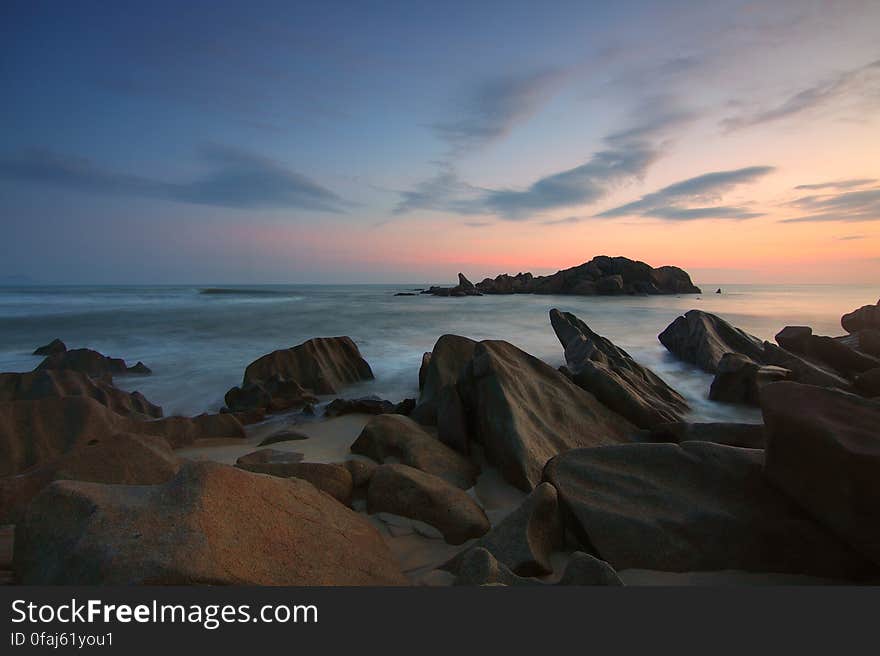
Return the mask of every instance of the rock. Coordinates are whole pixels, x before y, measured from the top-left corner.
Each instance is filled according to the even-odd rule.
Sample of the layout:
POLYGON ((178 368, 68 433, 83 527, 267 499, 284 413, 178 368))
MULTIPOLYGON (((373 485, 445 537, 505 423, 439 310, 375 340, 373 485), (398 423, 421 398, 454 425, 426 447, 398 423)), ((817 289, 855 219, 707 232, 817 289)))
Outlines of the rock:
POLYGON ((830 337, 811 335, 807 341, 806 355, 845 376, 850 377, 880 366, 880 359, 861 353, 830 337))
POLYGON ((143 363, 143 362, 139 361, 131 367, 129 367, 127 373, 132 374, 144 375, 148 375, 152 374, 152 370, 148 367, 143 363))
POLYGON ((462 554, 453 585, 462 586, 503 585, 507 586, 516 585, 541 585, 537 579, 520 577, 513 573, 510 569, 500 562, 486 549, 482 547, 467 550, 462 554))
POLYGON ((225 438, 244 439, 246 435, 243 426, 233 414, 210 414, 206 413, 192 417, 174 416, 147 422, 138 422, 130 421, 124 425, 125 431, 159 436, 165 438, 173 448, 180 448, 191 444, 199 439, 214 438, 225 438))
POLYGON ((70 480, 129 485, 150 485, 162 483, 172 478, 177 472, 180 465, 164 438, 126 433, 119 433, 108 437, 94 438, 87 443, 76 447, 48 463, 16 476, 0 479, 0 524, 15 523, 21 519, 28 504, 42 489, 54 480, 70 480))
POLYGON ((112 375, 134 373, 150 373, 142 363, 137 363, 142 366, 136 369, 127 367, 125 361, 119 358, 111 358, 93 350, 84 348, 57 352, 46 357, 37 367, 34 371, 55 370, 73 370, 90 376, 94 378, 112 379, 112 375))
POLYGON ((455 385, 450 385, 445 387, 440 391, 437 408, 437 427, 438 439, 444 444, 462 454, 468 454, 470 450, 467 423, 464 407, 455 385))
POLYGON ((309 436, 294 430, 283 430, 268 436, 260 442, 257 446, 267 446, 281 442, 292 441, 300 441, 310 439, 309 436))
POLYGON ((325 416, 330 417, 335 417, 350 414, 365 414, 376 415, 389 413, 393 413, 397 407, 390 401, 380 399, 374 396, 372 397, 364 397, 356 399, 336 399, 329 404, 325 410, 325 416))
POLYGON ((419 380, 419 391, 421 392, 424 387, 427 374, 427 370, 429 365, 432 354, 431 352, 425 352, 423 354, 419 371, 418 382, 419 380))
POLYGON ((411 415, 415 421, 428 425, 437 425, 437 408, 442 390, 451 385, 456 385, 465 367, 471 359, 477 342, 465 337, 446 334, 438 339, 429 358, 423 358, 424 380, 418 402, 411 415))
POLYGON ((579 551, 573 553, 557 585, 580 586, 622 586, 623 583, 612 566, 608 563, 589 554, 579 551))
POLYGON ((125 486, 63 481, 53 483, 34 499, 23 522, 16 526, 14 568, 20 582, 29 585, 57 585, 210 584, 311 586, 318 585, 401 585, 407 583, 377 530, 364 518, 330 498, 305 481, 262 476, 214 463, 186 464, 172 480, 157 486, 125 486))
POLYGON ((233 387, 226 394, 224 399, 227 407, 234 412, 280 412, 303 408, 310 403, 317 402, 317 398, 303 388, 297 381, 284 379, 277 376, 273 376, 264 381, 247 383, 239 387, 233 387))
POLYGON ((274 351, 249 364, 245 371, 243 384, 267 381, 276 376, 283 380, 295 381, 300 385, 315 394, 335 394, 346 385, 361 381, 374 379, 369 365, 363 358, 354 342, 348 337, 313 338, 295 347, 274 351))
POLYGON ((406 398, 401 401, 394 407, 393 414, 398 414, 402 415, 409 416, 414 409, 416 405, 416 400, 413 398, 406 398))
POLYGON ((854 383, 857 391, 864 396, 869 397, 880 397, 880 368, 876 368, 858 375, 855 379, 854 383))
POLYGON ((807 515, 798 505, 770 484, 763 475, 763 451, 700 442, 689 442, 681 444, 633 444, 567 451, 548 462, 545 479, 556 487, 567 525, 589 551, 618 570, 636 568, 686 572, 737 569, 749 571, 794 573, 845 579, 860 579, 873 573, 876 568, 807 515))
MULTIPOLYGON (((563 527, 555 488, 547 483, 540 483, 529 495, 522 504, 467 550, 483 547, 514 573, 523 576, 535 576, 553 573, 553 569, 550 560, 551 553, 563 544, 563 527)), ((458 571, 464 552, 451 560, 444 568, 454 573, 458 571)))
POLYGON ((792 383, 780 383, 763 389, 761 402, 767 437, 765 472, 767 477, 815 518, 880 566, 880 435, 880 403, 840 391, 792 383))
POLYGON ((837 387, 841 389, 851 389, 851 383, 837 374, 827 370, 804 358, 789 352, 769 342, 765 342, 763 360, 765 364, 779 367, 791 371, 791 380, 802 383, 830 387, 837 387))
POLYGON ((351 445, 351 452, 366 456, 378 462, 383 463, 392 459, 401 463, 439 477, 460 488, 467 489, 473 486, 480 469, 469 460, 427 433, 424 429, 411 419, 400 415, 388 414, 375 417, 368 422, 355 442, 351 445))
POLYGON ((715 293, 717 294, 721 294, 722 293, 722 289, 720 288, 718 288, 715 293))
POLYGON ((367 486, 377 466, 376 464, 368 461, 360 460, 346 460, 343 464, 348 470, 352 479, 353 488, 358 489, 367 486))
MULTIPOLYGON (((233 411, 225 406, 220 409, 220 414, 231 414, 243 425, 249 425, 259 423, 265 420, 266 416, 264 410, 257 409, 238 411, 233 411)), ((305 412, 305 407, 302 411, 305 412)))
POLYGON ((733 326, 718 316, 698 310, 691 310, 676 319, 657 337, 666 349, 684 361, 694 364, 710 373, 716 373, 720 361, 724 354, 732 352, 742 354, 757 362, 763 362, 764 349, 761 340, 733 326))
POLYGON ((841 317, 841 324, 844 330, 849 333, 855 333, 859 331, 870 329, 880 329, 880 300, 877 305, 865 305, 841 317))
POLYGON ((353 489, 353 478, 348 468, 337 464, 309 462, 290 463, 287 468, 288 472, 285 476, 305 480, 312 484, 318 489, 328 494, 341 503, 347 506, 351 504, 353 489))
POLYGON ((439 530, 449 544, 461 544, 470 539, 482 536, 491 528, 488 519, 480 506, 464 491, 441 478, 403 464, 385 464, 376 468, 372 475, 367 491, 367 508, 369 513, 386 512, 425 522, 439 530))
POLYGON ((551 323, 564 349, 567 367, 572 374, 573 381, 580 387, 591 393, 602 403, 641 428, 649 428, 658 424, 682 419, 689 408, 684 398, 650 370, 640 365, 631 358, 627 352, 615 345, 609 340, 591 331, 587 325, 572 314, 553 309, 549 311, 551 323))
POLYGON ((598 294, 605 295, 614 295, 623 293, 624 287, 623 277, 620 275, 608 275, 600 278, 596 283, 596 290, 598 294))
POLYGON ((629 421, 604 406, 591 394, 578 387, 559 372, 540 360, 503 341, 482 341, 475 347, 473 357, 463 375, 458 388, 468 416, 470 438, 482 444, 487 461, 497 466, 505 479, 518 488, 530 492, 541 480, 541 472, 545 463, 560 452, 581 446, 595 446, 626 441, 635 428, 629 421))
POLYGON ((753 449, 764 449, 766 442, 763 424, 749 424, 718 422, 701 423, 675 422, 656 426, 650 431, 648 441, 655 442, 666 442, 679 443, 692 441, 709 442, 723 445, 753 449))
POLYGON ((395 296, 417 296, 418 294, 414 292, 398 292, 393 295, 395 296))
POLYGON ((240 457, 236 461, 236 467, 255 473, 266 474, 279 477, 293 477, 296 470, 295 466, 303 460, 305 454, 266 448, 251 452, 240 457))
POLYGON ((807 343, 812 333, 812 328, 803 326, 787 326, 775 336, 776 343, 782 348, 794 353, 804 354, 807 349, 807 343))
POLYGON ((40 356, 48 356, 64 352, 68 349, 62 340, 56 338, 47 344, 39 347, 33 351, 33 355, 40 356))
POLYGON ((866 329, 854 333, 856 340, 854 347, 862 352, 875 357, 880 357, 880 329, 866 329))
POLYGON ((466 292, 471 291, 475 291, 475 287, 473 283, 466 278, 463 274, 459 272, 458 277, 459 282, 458 286, 461 290, 466 292))
POLYGON ((87 375, 71 369, 50 370, 22 373, 0 373, 0 402, 34 400, 79 396, 91 398, 118 414, 143 419, 162 417, 162 408, 151 403, 139 392, 126 392, 117 388, 105 380, 93 378, 87 375))
POLYGON ((784 380, 789 380, 792 376, 792 372, 781 367, 766 365, 759 365, 746 356, 738 353, 726 353, 722 357, 718 365, 716 374, 710 388, 709 399, 714 401, 743 404, 757 406, 760 390, 768 384, 784 380))

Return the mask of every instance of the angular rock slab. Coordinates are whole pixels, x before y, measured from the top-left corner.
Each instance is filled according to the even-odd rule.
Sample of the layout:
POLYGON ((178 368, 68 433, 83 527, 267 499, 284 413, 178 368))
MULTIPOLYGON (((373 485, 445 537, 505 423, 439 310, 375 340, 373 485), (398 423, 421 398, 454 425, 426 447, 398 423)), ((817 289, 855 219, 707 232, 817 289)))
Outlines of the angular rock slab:
POLYGON ((860 579, 877 571, 874 566, 814 520, 796 504, 767 481, 763 474, 763 451, 689 441, 681 445, 663 444, 637 444, 572 450, 549 461, 544 477, 557 488, 569 527, 592 553, 610 563, 617 570, 636 568, 686 572, 737 569, 752 571, 807 574, 846 579, 860 579))
POLYGON ((528 492, 541 482, 541 472, 547 461, 558 453, 577 447, 608 445, 628 441, 635 428, 631 423, 602 404, 594 397, 547 364, 506 342, 500 341, 479 342, 458 387, 469 419, 471 438, 482 444, 487 459, 498 467, 505 479, 513 485, 528 492))
POLYGON ((303 481, 262 476, 215 463, 195 463, 184 466, 173 480, 158 486, 123 486, 61 481, 52 484, 31 503, 24 521, 16 525, 14 569, 22 584, 130 585, 135 584, 335 585, 397 585, 407 583, 377 530, 365 519, 303 481))
POLYGON ((550 319, 554 330, 564 349, 566 363, 575 383, 592 394, 601 402, 640 428, 650 428, 658 424, 681 420, 689 408, 684 398, 649 369, 637 363, 628 353, 605 338, 595 333, 582 321, 572 314, 551 308, 550 319))
POLYGON ((767 477, 815 518, 880 566, 880 403, 840 391, 792 383, 780 383, 764 388, 761 400, 767 438, 765 472, 767 477))
POLYGON ((763 344, 761 340, 733 326, 718 316, 698 310, 691 310, 677 318, 658 336, 659 341, 672 353, 684 361, 691 363, 710 373, 715 373, 724 354, 730 352, 742 354, 757 362, 763 362, 763 344))
POLYGON ((416 406, 410 415, 417 422, 428 425, 436 425, 438 408, 444 389, 456 385, 465 367, 471 359, 477 342, 466 337, 447 334, 438 339, 431 353, 424 355, 419 375, 420 381, 420 395, 416 406))

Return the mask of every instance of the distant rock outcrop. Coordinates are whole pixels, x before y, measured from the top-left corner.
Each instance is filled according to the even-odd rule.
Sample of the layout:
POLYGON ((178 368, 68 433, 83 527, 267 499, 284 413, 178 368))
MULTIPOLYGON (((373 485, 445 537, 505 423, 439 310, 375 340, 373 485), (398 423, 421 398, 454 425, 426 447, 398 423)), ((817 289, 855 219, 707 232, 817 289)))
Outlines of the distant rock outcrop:
POLYGON ((33 351, 33 355, 40 356, 49 356, 65 352, 67 348, 64 342, 57 338, 56 338, 47 344, 37 348, 33 351))
POLYGON ((61 351, 57 350, 38 365, 35 371, 52 370, 72 370, 89 375, 94 378, 112 379, 112 375, 123 374, 150 374, 151 370, 141 362, 136 363, 133 367, 128 367, 122 358, 112 358, 90 349, 82 348, 61 351))
POLYGON ((588 262, 547 276, 535 276, 530 273, 519 273, 514 276, 502 274, 473 285, 459 273, 459 285, 453 288, 433 287, 422 293, 440 296, 464 296, 468 295, 528 293, 543 294, 592 295, 603 294, 680 294, 701 293, 700 289, 693 284, 688 273, 678 267, 668 266, 654 268, 643 262, 621 257, 597 256, 588 262))

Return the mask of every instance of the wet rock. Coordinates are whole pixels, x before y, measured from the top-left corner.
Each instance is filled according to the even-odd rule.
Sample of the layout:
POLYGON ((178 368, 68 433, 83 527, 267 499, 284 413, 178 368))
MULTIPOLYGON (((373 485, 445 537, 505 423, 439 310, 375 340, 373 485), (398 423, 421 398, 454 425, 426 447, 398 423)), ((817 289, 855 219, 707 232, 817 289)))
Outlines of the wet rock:
POLYGON ((47 344, 39 347, 33 351, 33 355, 40 356, 49 356, 64 352, 68 349, 62 340, 56 338, 47 344))
POLYGON ((425 522, 439 530, 449 544, 461 544, 470 539, 482 536, 489 530, 490 524, 484 512, 466 492, 438 477, 402 464, 385 464, 376 468, 372 475, 367 491, 367 508, 369 513, 386 512, 425 522))
POLYGON ((715 401, 750 405, 757 406, 760 390, 765 386, 771 383, 790 379, 793 375, 791 371, 780 367, 768 365, 759 365, 746 356, 738 353, 726 353, 719 362, 716 373, 710 388, 709 399, 715 401))
POLYGON ((311 586, 316 585, 401 585, 407 582, 377 530, 368 521, 304 481, 255 475, 232 467, 210 463, 195 463, 184 466, 172 480, 157 486, 125 486, 67 481, 55 482, 34 499, 23 522, 16 526, 14 568, 19 580, 26 585, 57 585, 210 584, 311 586))
POLYGON ((609 340, 591 331, 587 325, 572 314, 553 309, 550 313, 551 324, 564 349, 567 368, 571 372, 573 381, 580 387, 591 393, 602 403, 641 428, 648 428, 661 423, 680 420, 689 409, 685 399, 649 369, 640 365, 631 358, 627 352, 615 345, 609 340))
POLYGON ((716 373, 722 357, 727 353, 738 353, 746 356, 757 362, 763 362, 764 349, 761 340, 733 326, 718 316, 698 310, 691 310, 676 319, 658 336, 659 341, 672 353, 684 361, 694 364, 710 373, 716 373))

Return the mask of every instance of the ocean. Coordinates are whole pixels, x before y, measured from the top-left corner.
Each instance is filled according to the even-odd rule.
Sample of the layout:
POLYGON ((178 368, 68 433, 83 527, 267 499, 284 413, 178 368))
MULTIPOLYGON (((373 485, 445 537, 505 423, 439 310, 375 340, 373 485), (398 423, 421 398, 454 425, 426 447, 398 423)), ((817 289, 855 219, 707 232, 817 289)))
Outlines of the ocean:
POLYGON ((692 407, 691 421, 760 421, 758 410, 708 401, 710 376, 671 357, 656 337, 675 317, 694 307, 714 313, 756 336, 770 340, 784 325, 809 325, 819 334, 841 335, 840 316, 857 307, 878 301, 880 285, 734 285, 698 283, 706 293, 699 295, 635 297, 589 297, 518 295, 448 298, 425 296, 393 296, 397 292, 427 287, 416 283, 389 285, 110 286, 0 287, 0 371, 29 371, 42 360, 30 354, 34 348, 59 337, 71 348, 89 347, 132 364, 141 360, 154 371, 152 376, 116 377, 117 386, 142 392, 149 400, 162 406, 167 415, 218 411, 227 389, 240 383, 246 365, 266 352, 295 345, 311 337, 346 335, 352 337, 373 369, 376 380, 345 389, 340 396, 353 397, 372 394, 394 401, 418 395, 417 376, 422 356, 442 334, 453 333, 477 339, 504 339, 557 367, 563 363, 562 350, 549 323, 548 312, 553 307, 573 313, 657 373, 687 398, 692 407))

